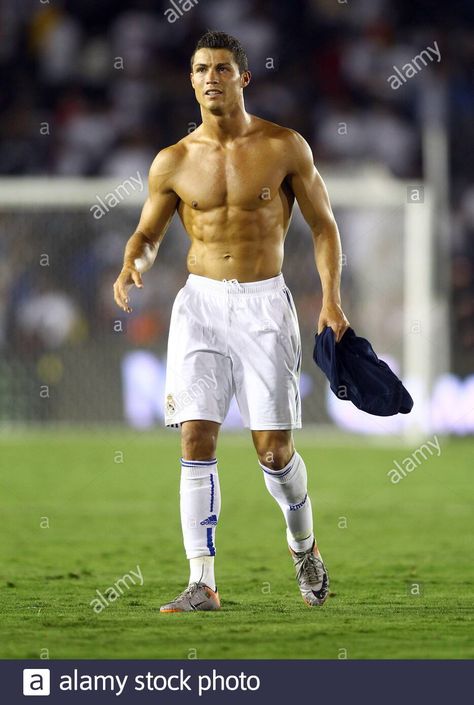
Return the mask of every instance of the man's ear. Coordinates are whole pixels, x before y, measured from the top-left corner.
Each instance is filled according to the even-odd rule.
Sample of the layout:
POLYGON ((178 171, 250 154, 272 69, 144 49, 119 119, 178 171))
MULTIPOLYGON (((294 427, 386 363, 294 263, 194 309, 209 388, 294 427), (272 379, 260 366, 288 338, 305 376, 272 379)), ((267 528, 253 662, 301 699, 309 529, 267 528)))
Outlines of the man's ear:
POLYGON ((244 88, 250 83, 251 79, 251 72, 247 70, 248 71, 244 71, 241 75, 241 87, 244 88))

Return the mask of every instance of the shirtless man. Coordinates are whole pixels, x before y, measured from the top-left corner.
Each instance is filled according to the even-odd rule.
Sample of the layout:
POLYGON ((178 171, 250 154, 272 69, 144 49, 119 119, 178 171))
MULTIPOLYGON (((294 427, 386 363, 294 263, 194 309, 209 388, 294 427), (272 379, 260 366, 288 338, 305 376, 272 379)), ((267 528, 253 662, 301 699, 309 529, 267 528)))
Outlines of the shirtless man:
POLYGON ((340 238, 323 181, 315 168, 310 147, 298 133, 246 113, 243 92, 251 79, 246 56, 238 40, 222 32, 208 32, 199 40, 191 60, 191 82, 201 109, 202 123, 194 132, 157 154, 149 173, 149 192, 137 229, 126 245, 123 268, 114 285, 115 303, 129 313, 129 288, 143 286, 141 275, 152 266, 172 216, 177 211, 191 241, 187 262, 190 274, 173 305, 168 342, 165 425, 180 426, 182 445, 180 503, 183 540, 190 567, 189 587, 161 609, 162 613, 219 609, 220 603, 214 575, 215 533, 220 511, 220 493, 216 454, 218 432, 235 392, 245 426, 249 427, 267 488, 280 506, 287 523, 286 536, 302 597, 309 606, 322 605, 328 596, 329 579, 314 536, 311 503, 307 491, 307 472, 303 459, 295 449, 292 430, 302 426, 298 383, 301 363, 300 333, 293 300, 281 273, 285 241, 295 197, 313 234, 315 260, 322 284, 323 302, 316 330, 332 327, 338 342, 349 325, 340 305, 340 238))

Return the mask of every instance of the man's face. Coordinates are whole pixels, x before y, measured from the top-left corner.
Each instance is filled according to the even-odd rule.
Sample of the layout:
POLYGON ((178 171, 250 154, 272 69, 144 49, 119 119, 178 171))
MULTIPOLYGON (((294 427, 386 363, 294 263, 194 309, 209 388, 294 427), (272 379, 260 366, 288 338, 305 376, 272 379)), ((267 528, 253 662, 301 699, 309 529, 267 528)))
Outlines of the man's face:
POLYGON ((194 56, 191 77, 191 81, 198 103, 204 108, 217 115, 226 113, 238 102, 243 87, 247 85, 250 79, 250 72, 245 72, 240 75, 238 66, 234 59, 232 52, 226 49, 208 49, 204 48, 198 50, 194 56))

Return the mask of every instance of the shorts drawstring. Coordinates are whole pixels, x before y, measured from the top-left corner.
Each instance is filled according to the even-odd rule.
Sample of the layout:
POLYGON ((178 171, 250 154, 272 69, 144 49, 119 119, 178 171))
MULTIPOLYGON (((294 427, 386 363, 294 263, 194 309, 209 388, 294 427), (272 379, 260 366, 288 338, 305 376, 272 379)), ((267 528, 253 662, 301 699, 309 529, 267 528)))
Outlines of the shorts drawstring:
POLYGON ((236 278, 230 280, 224 279, 221 281, 232 285, 236 288, 242 290, 243 290, 244 287, 243 286, 236 278))

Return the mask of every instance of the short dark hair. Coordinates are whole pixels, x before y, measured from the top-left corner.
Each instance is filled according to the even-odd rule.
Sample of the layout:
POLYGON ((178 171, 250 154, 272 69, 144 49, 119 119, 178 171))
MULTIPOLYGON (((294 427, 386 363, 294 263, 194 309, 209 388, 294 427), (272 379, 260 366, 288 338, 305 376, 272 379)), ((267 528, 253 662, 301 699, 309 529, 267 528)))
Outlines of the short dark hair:
POLYGON ((193 66, 194 55, 198 50, 203 48, 216 49, 226 49, 232 52, 234 59, 238 66, 240 74, 248 70, 248 61, 247 56, 240 42, 234 37, 224 32, 208 30, 198 41, 191 58, 191 71, 193 66))

